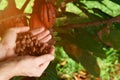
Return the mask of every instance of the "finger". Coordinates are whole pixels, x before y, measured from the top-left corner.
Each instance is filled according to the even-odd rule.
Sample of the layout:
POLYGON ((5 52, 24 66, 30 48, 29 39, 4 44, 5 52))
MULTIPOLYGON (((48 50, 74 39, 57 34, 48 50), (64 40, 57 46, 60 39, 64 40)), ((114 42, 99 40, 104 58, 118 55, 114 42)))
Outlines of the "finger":
POLYGON ((55 51, 55 47, 53 46, 51 46, 50 53, 48 53, 54 55, 55 51))
POLYGON ((48 61, 52 61, 54 58, 54 56, 49 54, 46 54, 39 57, 36 57, 35 60, 36 64, 39 65, 44 63, 48 61))
POLYGON ((42 39, 50 33, 48 30, 46 30, 43 32, 38 35, 37 34, 38 40, 41 40, 42 39))
POLYGON ((30 28, 26 26, 27 27, 23 27, 11 28, 10 31, 14 31, 16 33, 25 32, 29 30, 30 28))
POLYGON ((52 37, 51 35, 47 35, 46 37, 40 40, 40 42, 45 43, 49 41, 52 37))
POLYGON ((39 27, 41 28, 38 28, 34 30, 31 31, 32 36, 33 35, 36 35, 44 31, 46 29, 43 27, 39 27))

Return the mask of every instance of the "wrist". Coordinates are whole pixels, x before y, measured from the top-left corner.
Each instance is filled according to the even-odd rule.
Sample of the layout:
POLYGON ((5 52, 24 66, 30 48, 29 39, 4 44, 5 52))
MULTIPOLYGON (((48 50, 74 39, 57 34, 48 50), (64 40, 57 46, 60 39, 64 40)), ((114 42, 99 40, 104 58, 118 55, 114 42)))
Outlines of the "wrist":
POLYGON ((4 70, 0 70, 1 71, 0 76, 0 80, 8 80, 13 77, 13 76, 10 70, 8 71, 4 70))
POLYGON ((5 62, 0 64, 1 65, 0 68, 0 80, 8 80, 13 77, 16 76, 16 68, 15 63, 11 61, 9 64, 9 62, 5 62))

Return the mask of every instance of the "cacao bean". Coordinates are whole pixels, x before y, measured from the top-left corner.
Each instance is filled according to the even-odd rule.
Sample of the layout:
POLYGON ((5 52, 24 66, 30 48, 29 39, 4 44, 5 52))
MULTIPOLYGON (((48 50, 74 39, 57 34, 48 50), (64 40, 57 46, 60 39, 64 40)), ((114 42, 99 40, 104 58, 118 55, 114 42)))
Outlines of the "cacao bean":
POLYGON ((28 55, 35 56, 39 56, 44 54, 48 54, 50 51, 51 47, 52 46, 46 43, 42 43, 38 41, 40 40, 37 40, 37 38, 31 35, 30 32, 25 32, 27 33, 22 33, 18 34, 17 41, 16 39, 16 44, 15 53, 20 56, 28 55))

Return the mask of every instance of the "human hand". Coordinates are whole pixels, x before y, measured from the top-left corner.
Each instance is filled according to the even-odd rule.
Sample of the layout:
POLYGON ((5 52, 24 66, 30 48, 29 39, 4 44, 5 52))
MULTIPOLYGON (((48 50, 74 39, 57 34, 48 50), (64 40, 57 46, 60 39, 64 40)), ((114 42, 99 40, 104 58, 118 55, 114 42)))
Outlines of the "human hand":
POLYGON ((54 58, 54 54, 53 56, 54 51, 54 47, 52 50, 51 48, 51 53, 43 55, 39 57, 33 57, 29 56, 23 57, 25 58, 18 62, 18 63, 16 67, 16 70, 14 70, 18 73, 15 73, 16 75, 21 76, 38 77, 40 77, 49 64, 51 60, 55 59, 54 58))
POLYGON ((7 31, 2 40, 0 45, 1 49, 0 47, 1 50, 0 55, 0 60, 1 60, 9 56, 12 56, 14 52, 14 48, 16 45, 16 43, 17 33, 24 32, 28 31, 29 29, 29 27, 22 27, 18 28, 12 28, 7 31))
POLYGON ((47 67, 49 65, 50 61, 54 59, 54 56, 52 55, 50 55, 54 53, 54 47, 51 51, 51 53, 49 54, 44 55, 39 57, 31 56, 21 56, 14 58, 10 59, 10 58, 6 61, 3 63, 2 64, 2 68, 0 65, 0 73, 1 71, 0 76, 0 80, 8 80, 13 77, 16 76, 23 76, 36 77, 40 77, 41 75, 47 67))
MULTIPOLYGON (((1 42, 3 46, 1 47, 5 47, 5 48, 7 52, 3 53, 5 54, 0 55, 0 58, 5 58, 10 57, 15 55, 14 50, 14 49, 16 45, 16 43, 17 33, 24 32, 28 31, 29 29, 29 27, 21 27, 19 28, 12 28, 8 30, 3 38, 2 42, 1 42)), ((50 31, 47 30, 46 31, 44 27, 40 27, 40 28, 33 30, 31 30, 32 35, 37 37, 39 41, 44 43, 48 42, 51 38, 50 31)))

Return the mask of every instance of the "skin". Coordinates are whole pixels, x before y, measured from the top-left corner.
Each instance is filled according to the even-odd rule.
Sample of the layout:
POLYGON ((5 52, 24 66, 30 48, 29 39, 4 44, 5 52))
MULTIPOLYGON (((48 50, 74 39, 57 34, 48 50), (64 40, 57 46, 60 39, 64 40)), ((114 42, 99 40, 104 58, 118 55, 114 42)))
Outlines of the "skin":
MULTIPOLYGON (((48 55, 46 54, 38 57, 32 56, 16 56, 14 52, 14 49, 16 45, 15 41, 16 43, 17 34, 21 32, 25 32, 29 30, 29 27, 22 27, 20 28, 12 28, 7 31, 0 44, 1 48, 0 49, 1 52, 0 53, 0 80, 8 80, 13 77, 16 76, 21 76, 38 77, 42 75, 42 74, 49 64, 54 58, 53 53, 54 55, 54 45, 48 55)), ((45 43, 49 41, 51 38, 50 32, 47 30, 46 30, 42 27, 31 31, 32 35, 38 38, 38 40, 45 43)))

